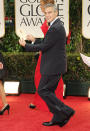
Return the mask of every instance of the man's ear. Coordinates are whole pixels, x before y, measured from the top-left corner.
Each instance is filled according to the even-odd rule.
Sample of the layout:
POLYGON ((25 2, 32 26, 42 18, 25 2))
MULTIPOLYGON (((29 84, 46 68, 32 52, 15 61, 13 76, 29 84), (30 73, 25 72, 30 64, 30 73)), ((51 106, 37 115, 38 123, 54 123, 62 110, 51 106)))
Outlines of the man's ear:
POLYGON ((58 16, 58 11, 56 11, 56 16, 58 16))

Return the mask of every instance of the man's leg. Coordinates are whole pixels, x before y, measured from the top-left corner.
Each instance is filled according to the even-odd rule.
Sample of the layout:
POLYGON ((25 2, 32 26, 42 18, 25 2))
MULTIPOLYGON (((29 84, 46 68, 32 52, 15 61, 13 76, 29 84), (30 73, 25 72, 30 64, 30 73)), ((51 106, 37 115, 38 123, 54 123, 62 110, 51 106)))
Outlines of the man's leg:
POLYGON ((68 117, 71 116, 69 115, 73 112, 73 108, 72 110, 71 108, 67 106, 56 97, 55 93, 54 93, 57 86, 58 82, 60 78, 60 75, 48 76, 44 76, 46 75, 42 76, 39 84, 38 91, 39 94, 46 103, 47 104, 50 111, 51 112, 54 114, 55 118, 57 118, 57 121, 62 121, 68 117))

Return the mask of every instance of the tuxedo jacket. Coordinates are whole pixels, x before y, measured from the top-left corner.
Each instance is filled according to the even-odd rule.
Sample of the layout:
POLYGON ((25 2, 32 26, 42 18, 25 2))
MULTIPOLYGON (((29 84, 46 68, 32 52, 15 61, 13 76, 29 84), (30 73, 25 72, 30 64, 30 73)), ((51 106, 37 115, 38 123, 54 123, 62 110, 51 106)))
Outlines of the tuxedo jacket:
POLYGON ((66 54, 65 48, 66 40, 66 34, 65 29, 62 23, 59 18, 57 19, 56 20, 52 25, 51 25, 46 34, 45 37, 42 42, 38 43, 38 42, 33 43, 35 44, 28 44, 27 42, 25 46, 26 50, 34 52, 41 51, 42 51, 41 63, 40 68, 41 75, 54 75, 63 74, 65 73, 67 69, 66 54))

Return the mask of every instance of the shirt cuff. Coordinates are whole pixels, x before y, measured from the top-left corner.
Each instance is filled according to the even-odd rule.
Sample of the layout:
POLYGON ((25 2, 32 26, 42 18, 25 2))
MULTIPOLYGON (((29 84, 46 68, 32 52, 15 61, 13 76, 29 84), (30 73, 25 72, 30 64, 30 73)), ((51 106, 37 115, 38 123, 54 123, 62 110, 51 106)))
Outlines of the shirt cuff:
POLYGON ((34 44, 34 42, 30 43, 33 44, 34 44))

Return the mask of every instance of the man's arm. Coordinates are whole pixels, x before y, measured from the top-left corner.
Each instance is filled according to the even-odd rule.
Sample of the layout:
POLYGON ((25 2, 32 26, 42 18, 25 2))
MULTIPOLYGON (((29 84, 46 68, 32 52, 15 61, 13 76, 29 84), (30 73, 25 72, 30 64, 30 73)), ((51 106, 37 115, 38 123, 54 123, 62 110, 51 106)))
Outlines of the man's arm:
POLYGON ((46 51, 50 48, 51 48, 55 45, 57 40, 58 40, 60 36, 59 37, 59 33, 55 28, 51 28, 53 29, 50 29, 46 35, 44 40, 42 42, 38 43, 37 45, 35 40, 34 44, 29 44, 27 41, 27 44, 24 40, 20 41, 19 40, 20 45, 25 47, 26 49, 26 50, 34 52, 41 51, 46 51))
POLYGON ((42 51, 46 51, 50 48, 51 48, 55 45, 57 40, 58 40, 59 36, 59 35, 56 29, 55 28, 51 29, 49 32, 48 30, 48 34, 44 37, 46 38, 41 42, 37 44, 37 42, 36 40, 34 44, 30 44, 26 43, 25 48, 29 50, 27 51, 34 51, 32 52, 42 51))

